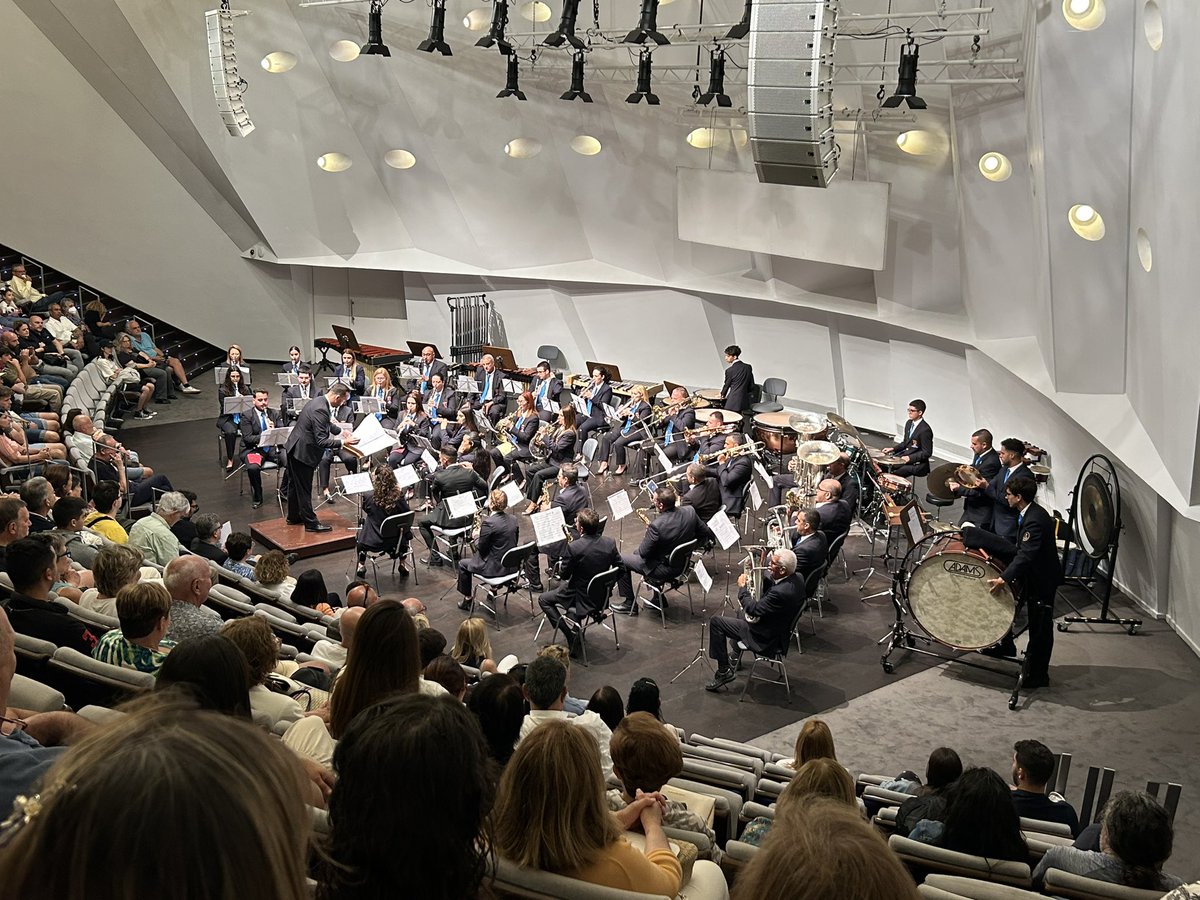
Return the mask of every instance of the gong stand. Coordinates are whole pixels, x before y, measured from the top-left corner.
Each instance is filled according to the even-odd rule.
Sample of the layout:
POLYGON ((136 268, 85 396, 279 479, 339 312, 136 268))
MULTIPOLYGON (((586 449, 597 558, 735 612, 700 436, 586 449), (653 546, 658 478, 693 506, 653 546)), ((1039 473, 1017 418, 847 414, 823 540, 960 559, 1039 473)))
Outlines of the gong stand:
POLYGON ((1139 618, 1122 618, 1111 614, 1110 602, 1122 524, 1119 480, 1114 464, 1105 456, 1097 454, 1090 457, 1082 467, 1073 491, 1069 534, 1065 537, 1062 564, 1065 584, 1080 587, 1101 607, 1100 616, 1084 616, 1069 597, 1064 597, 1074 612, 1057 624, 1058 631, 1066 632, 1073 623, 1121 626, 1132 636, 1143 624, 1139 618), (1080 556, 1095 561, 1091 573, 1066 574, 1072 547, 1076 548, 1080 556))

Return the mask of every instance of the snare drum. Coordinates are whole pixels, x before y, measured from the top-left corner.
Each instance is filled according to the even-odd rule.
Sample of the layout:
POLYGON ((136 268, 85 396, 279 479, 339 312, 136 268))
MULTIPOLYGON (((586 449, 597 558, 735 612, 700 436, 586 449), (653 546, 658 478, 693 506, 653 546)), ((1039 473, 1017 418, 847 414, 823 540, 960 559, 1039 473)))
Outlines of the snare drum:
POLYGON ((930 538, 928 552, 907 577, 906 591, 909 609, 920 627, 936 641, 957 650, 979 650, 996 645, 1009 634, 1015 617, 1016 605, 1011 589, 1006 584, 995 594, 990 593, 988 580, 999 577, 1003 569, 977 551, 964 548, 959 532, 930 538))
POLYGON ((790 427, 789 422, 791 415, 785 412, 759 413, 753 417, 753 439, 762 442, 768 451, 779 454, 790 454, 796 452, 796 432, 790 427))
POLYGON ((912 489, 912 481, 903 477, 894 475, 889 473, 881 473, 878 477, 879 484, 882 489, 890 493, 911 493, 912 489))

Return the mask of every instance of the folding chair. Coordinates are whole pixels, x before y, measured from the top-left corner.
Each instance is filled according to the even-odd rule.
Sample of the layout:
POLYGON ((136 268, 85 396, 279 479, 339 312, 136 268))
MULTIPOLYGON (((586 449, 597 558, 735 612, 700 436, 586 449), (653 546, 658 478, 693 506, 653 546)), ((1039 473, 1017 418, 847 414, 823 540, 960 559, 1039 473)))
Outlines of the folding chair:
POLYGON ((695 563, 692 553, 698 546, 698 539, 693 539, 676 546, 671 552, 668 558, 668 564, 671 570, 679 573, 661 581, 655 581, 644 575, 637 591, 639 596, 643 588, 649 588, 650 596, 643 599, 643 605, 660 612, 663 627, 665 628, 665 594, 671 591, 678 591, 682 587, 687 586, 689 605, 689 611, 694 615, 691 596, 690 579, 695 563))
POLYGON ((739 702, 744 700, 750 684, 755 678, 777 684, 783 683, 787 691, 787 702, 791 703, 791 690, 786 667, 786 659, 791 642, 790 637, 797 629, 799 620, 803 613, 804 609, 802 605, 797 611, 780 647, 773 653, 753 649, 743 641, 738 641, 736 646, 738 651, 738 666, 740 667, 742 653, 752 652, 753 658, 739 702), (759 664, 765 665, 779 673, 781 678, 764 678, 755 674, 759 664))
POLYGON ((613 567, 592 577, 589 581, 586 591, 586 607, 591 611, 581 620, 569 615, 569 611, 565 611, 550 639, 561 629, 570 644, 570 635, 566 632, 571 626, 564 623, 572 622, 578 630, 578 640, 585 666, 589 666, 586 642, 586 632, 589 627, 599 624, 613 633, 616 650, 620 649, 619 638, 616 627, 616 617, 611 608, 611 600, 612 592, 620 576, 620 567, 613 567), (612 623, 611 628, 607 623, 610 619, 612 623))
MULTIPOLYGON (((385 556, 390 556, 392 563, 392 575, 395 576, 397 563, 401 559, 400 550, 405 531, 410 532, 415 520, 416 510, 410 510, 409 512, 392 515, 385 518, 380 527, 380 535, 388 549, 377 551, 368 551, 367 558, 371 563, 377 593, 379 593, 377 562, 385 556)), ((414 585, 419 585, 415 555, 410 534, 409 548, 406 554, 411 563, 410 570, 414 578, 414 585)))
POLYGON ((469 616, 474 614, 476 603, 491 613, 494 619, 498 619, 497 608, 501 590, 506 610, 508 597, 514 592, 526 590, 529 596, 530 613, 534 612, 532 590, 519 584, 525 561, 538 550, 536 542, 531 541, 512 548, 505 552, 501 560, 503 574, 494 576, 472 575, 473 581, 479 583, 473 586, 470 601, 469 616), (476 600, 476 593, 478 586, 483 586, 486 596, 486 600, 476 600))

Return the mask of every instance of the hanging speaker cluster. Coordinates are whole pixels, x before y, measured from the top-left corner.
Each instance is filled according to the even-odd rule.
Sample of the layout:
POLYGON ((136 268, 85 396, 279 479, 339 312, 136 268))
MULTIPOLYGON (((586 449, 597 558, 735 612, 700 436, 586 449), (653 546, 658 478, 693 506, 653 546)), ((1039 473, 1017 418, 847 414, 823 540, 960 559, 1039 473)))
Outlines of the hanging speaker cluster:
POLYGON ((229 134, 235 137, 244 137, 250 134, 255 128, 246 110, 243 100, 243 94, 248 85, 238 72, 233 24, 233 18, 249 15, 247 11, 224 8, 205 12, 208 48, 213 89, 218 111, 229 134))

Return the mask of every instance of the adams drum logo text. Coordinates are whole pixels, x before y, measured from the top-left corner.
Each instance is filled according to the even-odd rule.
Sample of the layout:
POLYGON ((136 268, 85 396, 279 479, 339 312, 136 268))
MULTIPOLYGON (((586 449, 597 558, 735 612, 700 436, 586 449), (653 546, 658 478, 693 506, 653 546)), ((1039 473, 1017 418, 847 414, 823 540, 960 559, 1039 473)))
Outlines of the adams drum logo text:
POLYGON ((985 574, 984 568, 979 565, 959 561, 945 560, 943 563, 944 570, 953 575, 975 579, 982 579, 985 574))

